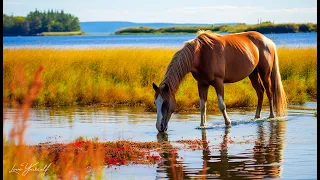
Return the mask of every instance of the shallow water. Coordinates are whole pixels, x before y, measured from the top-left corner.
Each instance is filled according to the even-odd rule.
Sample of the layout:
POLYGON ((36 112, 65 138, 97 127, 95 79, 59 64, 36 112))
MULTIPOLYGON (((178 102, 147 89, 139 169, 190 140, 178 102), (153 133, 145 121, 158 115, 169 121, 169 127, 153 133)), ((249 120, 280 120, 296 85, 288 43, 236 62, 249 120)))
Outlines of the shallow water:
MULTIPOLYGON (((317 155, 316 151, 317 135, 316 131, 317 119, 314 115, 317 108, 316 103, 306 103, 304 107, 296 106, 289 109, 288 117, 284 119, 275 119, 271 120, 264 118, 253 120, 255 112, 251 110, 229 110, 229 115, 232 121, 232 128, 225 128, 222 115, 208 113, 208 122, 210 129, 198 129, 200 122, 200 114, 174 114, 170 121, 167 133, 158 133, 155 127, 156 113, 145 112, 141 109, 115 108, 66 108, 32 109, 25 136, 25 142, 29 144, 36 144, 42 142, 66 142, 71 141, 80 136, 91 138, 97 137, 102 141, 125 139, 135 141, 169 141, 198 138, 204 140, 208 140, 208 150, 180 150, 175 153, 169 152, 159 153, 163 160, 155 165, 138 165, 122 166, 114 168, 106 168, 104 173, 107 178, 112 179, 172 179, 174 175, 187 179, 193 177, 204 176, 208 178, 233 179, 250 178, 254 179, 267 178, 302 179, 316 179, 316 161, 317 155), (172 158, 177 160, 175 167, 171 167, 172 158), (236 143, 230 143, 225 139, 232 139, 236 143)), ((5 117, 4 126, 4 133, 7 135, 12 126, 14 114, 18 110, 5 108, 4 113, 5 117)), ((262 111, 262 117, 268 117, 267 108, 262 111)), ((171 142, 173 146, 178 145, 171 142)))

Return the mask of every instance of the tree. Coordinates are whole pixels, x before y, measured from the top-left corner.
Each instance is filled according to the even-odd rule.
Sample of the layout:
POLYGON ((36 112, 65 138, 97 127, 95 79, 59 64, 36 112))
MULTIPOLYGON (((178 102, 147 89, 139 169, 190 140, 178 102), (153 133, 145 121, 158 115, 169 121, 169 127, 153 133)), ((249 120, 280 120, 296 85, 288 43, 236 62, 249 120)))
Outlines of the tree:
POLYGON ((46 32, 54 32, 79 31, 80 29, 80 23, 77 17, 74 17, 73 15, 66 13, 62 10, 60 12, 56 10, 49 10, 46 12, 41 12, 36 9, 34 12, 30 12, 26 17, 19 16, 13 17, 15 16, 9 16, 3 13, 3 31, 4 35, 35 35, 39 33, 46 32))

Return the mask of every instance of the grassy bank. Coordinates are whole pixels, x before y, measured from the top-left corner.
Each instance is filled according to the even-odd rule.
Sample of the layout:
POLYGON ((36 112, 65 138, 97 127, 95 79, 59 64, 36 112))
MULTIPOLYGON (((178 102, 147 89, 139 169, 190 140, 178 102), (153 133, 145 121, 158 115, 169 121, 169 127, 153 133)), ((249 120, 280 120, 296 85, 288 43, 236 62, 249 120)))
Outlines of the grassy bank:
POLYGON ((248 31, 257 31, 261 33, 284 33, 307 32, 317 32, 317 24, 308 23, 306 24, 292 24, 294 23, 286 24, 274 24, 270 22, 265 22, 260 24, 248 25, 243 23, 232 26, 228 25, 212 26, 183 26, 167 27, 161 28, 137 27, 124 28, 115 32, 115 34, 155 34, 188 33, 195 33, 199 30, 210 30, 214 32, 227 32, 234 33, 248 31))
POLYGON ((43 32, 38 35, 41 36, 64 36, 79 35, 85 35, 86 33, 82 31, 73 31, 71 32, 43 32))
MULTIPOLYGON (((114 106, 118 105, 135 106, 143 106, 148 110, 154 110, 154 91, 152 88, 152 82, 159 84, 163 77, 165 70, 173 55, 178 49, 153 48, 155 49, 141 48, 131 49, 118 48, 116 49, 87 49, 83 50, 69 49, 4 49, 4 65, 3 69, 4 91, 5 106, 10 106, 10 104, 5 102, 22 101, 25 91, 29 85, 25 83, 24 78, 28 82, 33 79, 35 70, 41 65, 45 66, 42 78, 44 82, 44 87, 39 97, 33 102, 33 106, 57 106, 80 105, 101 105, 114 106)), ((316 48, 279 48, 278 51, 280 68, 284 86, 290 104, 294 104, 301 103, 312 100, 316 101, 316 75, 317 71, 316 64, 316 48)), ((255 92, 248 78, 233 84, 225 84, 225 102, 228 107, 242 107, 255 106, 257 101, 255 92)), ((179 88, 176 96, 177 100, 178 110, 198 110, 199 104, 199 99, 196 82, 189 73, 179 88)), ((211 111, 217 110, 217 99, 214 89, 210 88, 209 93, 208 110, 211 111)), ((264 104, 267 106, 268 102, 265 94, 264 104)))

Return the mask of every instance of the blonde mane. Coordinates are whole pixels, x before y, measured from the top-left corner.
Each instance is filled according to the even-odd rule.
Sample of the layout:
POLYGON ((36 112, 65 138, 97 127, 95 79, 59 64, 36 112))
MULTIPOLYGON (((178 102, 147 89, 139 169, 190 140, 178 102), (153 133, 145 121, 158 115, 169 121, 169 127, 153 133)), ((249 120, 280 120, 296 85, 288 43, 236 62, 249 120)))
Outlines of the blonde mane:
POLYGON ((216 33, 214 33, 209 30, 199 30, 197 33, 198 36, 197 37, 195 40, 199 42, 200 46, 198 47, 200 50, 201 45, 205 45, 211 47, 209 48, 213 49, 214 43, 214 41, 217 41, 219 36, 220 37, 222 36, 216 33))
POLYGON ((177 90, 180 83, 186 74, 191 71, 193 59, 194 57, 195 47, 195 43, 193 39, 192 41, 186 42, 183 48, 174 54, 174 55, 171 61, 168 66, 163 80, 160 84, 160 86, 166 83, 169 87, 169 92, 165 94, 160 94, 164 97, 163 98, 167 97, 171 95, 174 95, 177 90))

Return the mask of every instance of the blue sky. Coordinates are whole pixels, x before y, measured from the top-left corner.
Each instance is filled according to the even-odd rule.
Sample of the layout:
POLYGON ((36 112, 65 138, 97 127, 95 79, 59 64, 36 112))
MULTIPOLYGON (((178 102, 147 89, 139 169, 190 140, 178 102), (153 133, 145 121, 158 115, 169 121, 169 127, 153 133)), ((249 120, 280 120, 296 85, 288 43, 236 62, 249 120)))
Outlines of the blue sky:
POLYGON ((259 17, 264 21, 274 21, 275 23, 292 22, 311 22, 316 23, 317 19, 317 0, 238 0, 163 0, 159 1, 141 0, 111 0, 22 0, 4 0, 4 13, 9 14, 26 16, 30 11, 34 11, 36 8, 41 11, 51 9, 63 10, 78 17, 81 22, 92 21, 121 21, 144 22, 163 22, 186 23, 217 23, 240 22, 251 24, 257 23, 259 17))

